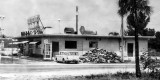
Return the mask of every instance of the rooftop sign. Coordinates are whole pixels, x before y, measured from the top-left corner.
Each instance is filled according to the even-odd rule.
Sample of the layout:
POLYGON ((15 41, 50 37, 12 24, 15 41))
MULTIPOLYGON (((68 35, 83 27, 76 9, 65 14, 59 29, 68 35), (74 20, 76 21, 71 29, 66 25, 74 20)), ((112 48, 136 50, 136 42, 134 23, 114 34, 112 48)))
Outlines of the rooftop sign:
POLYGON ((29 30, 33 30, 37 28, 40 28, 39 24, 40 20, 40 15, 37 15, 33 16, 29 18, 28 18, 27 22, 29 27, 28 28, 29 30))
POLYGON ((28 27, 28 31, 21 32, 21 36, 27 36, 32 35, 43 34, 43 29, 42 31, 43 27, 42 29, 39 24, 40 24, 40 15, 36 15, 34 16, 33 16, 27 19, 28 27))

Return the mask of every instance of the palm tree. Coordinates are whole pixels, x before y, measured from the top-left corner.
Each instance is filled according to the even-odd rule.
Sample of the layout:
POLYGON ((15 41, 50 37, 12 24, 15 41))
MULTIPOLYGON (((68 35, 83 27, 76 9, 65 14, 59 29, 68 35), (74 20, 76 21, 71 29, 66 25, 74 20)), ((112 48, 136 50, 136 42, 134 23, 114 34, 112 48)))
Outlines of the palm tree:
POLYGON ((125 3, 127 3, 127 0, 119 0, 118 4, 119 8, 118 13, 120 15, 121 19, 121 35, 122 47, 121 45, 122 49, 122 61, 124 61, 124 54, 123 50, 124 46, 124 41, 123 40, 124 34, 123 30, 124 32, 123 28, 124 30, 123 23, 124 19, 123 21, 125 15, 127 14, 127 6, 129 6, 125 3))
POLYGON ((144 29, 147 25, 150 20, 150 15, 152 11, 151 12, 151 8, 152 7, 148 6, 149 1, 147 0, 118 0, 122 2, 121 4, 125 5, 124 4, 127 6, 125 9, 122 7, 122 8, 119 6, 121 10, 122 9, 124 9, 125 13, 126 15, 128 12, 127 23, 127 24, 133 28, 134 28, 135 32, 135 54, 136 70, 136 75, 137 77, 141 77, 141 75, 139 63, 139 45, 138 38, 138 34, 140 31, 140 29, 144 29))

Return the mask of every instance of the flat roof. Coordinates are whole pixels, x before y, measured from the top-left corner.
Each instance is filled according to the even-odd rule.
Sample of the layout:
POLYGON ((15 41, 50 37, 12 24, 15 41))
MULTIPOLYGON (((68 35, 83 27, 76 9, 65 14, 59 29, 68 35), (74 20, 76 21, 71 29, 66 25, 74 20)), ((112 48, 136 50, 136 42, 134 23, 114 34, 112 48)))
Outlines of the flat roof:
MULTIPOLYGON (((77 38, 121 38, 121 36, 113 36, 99 35, 84 35, 70 34, 40 34, 38 35, 32 35, 26 36, 14 37, 15 39, 19 39, 32 38, 43 38, 50 37, 48 38, 55 37, 60 37, 58 38, 64 37, 77 38)), ((155 36, 139 36, 139 38, 146 39, 155 38, 155 36)), ((124 36, 124 38, 136 38, 133 36, 124 36)))

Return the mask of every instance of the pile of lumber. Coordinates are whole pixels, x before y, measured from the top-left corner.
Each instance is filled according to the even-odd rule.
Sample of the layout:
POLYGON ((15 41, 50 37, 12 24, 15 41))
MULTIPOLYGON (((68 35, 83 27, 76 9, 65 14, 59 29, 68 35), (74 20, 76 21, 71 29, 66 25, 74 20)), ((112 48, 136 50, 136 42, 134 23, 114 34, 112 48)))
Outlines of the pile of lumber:
POLYGON ((103 49, 100 49, 96 48, 94 49, 93 49, 87 52, 83 55, 80 57, 80 60, 85 63, 86 62, 101 63, 119 63, 120 62, 121 64, 122 61, 120 56, 119 56, 114 52, 107 51, 103 49))

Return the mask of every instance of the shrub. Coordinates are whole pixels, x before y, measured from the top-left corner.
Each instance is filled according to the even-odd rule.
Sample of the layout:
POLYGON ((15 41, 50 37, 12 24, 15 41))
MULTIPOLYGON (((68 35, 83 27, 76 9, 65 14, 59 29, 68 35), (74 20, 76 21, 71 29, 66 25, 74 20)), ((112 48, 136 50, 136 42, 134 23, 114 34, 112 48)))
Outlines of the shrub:
POLYGON ((123 72, 118 72, 111 77, 121 77, 123 79, 130 79, 134 77, 136 77, 134 73, 126 72, 121 73, 123 72))
POLYGON ((93 49, 89 51, 80 57, 80 58, 83 62, 87 62, 102 63, 113 63, 122 62, 121 57, 119 56, 114 52, 110 52, 103 49, 100 49, 97 48, 93 49))
POLYGON ((149 74, 150 72, 149 76, 156 79, 160 79, 160 69, 159 71, 160 61, 156 58, 152 58, 152 56, 150 54, 154 53, 149 51, 148 52, 144 52, 140 57, 141 63, 142 61, 143 68, 144 70, 147 69, 150 71, 149 74))

